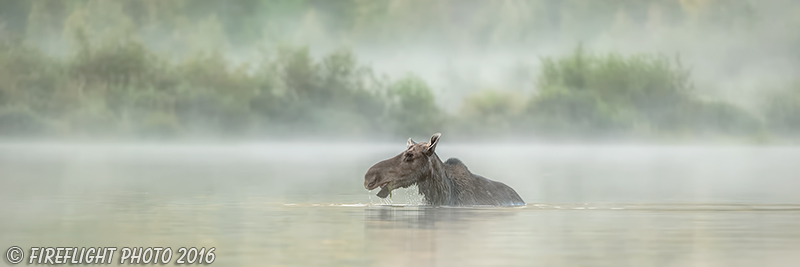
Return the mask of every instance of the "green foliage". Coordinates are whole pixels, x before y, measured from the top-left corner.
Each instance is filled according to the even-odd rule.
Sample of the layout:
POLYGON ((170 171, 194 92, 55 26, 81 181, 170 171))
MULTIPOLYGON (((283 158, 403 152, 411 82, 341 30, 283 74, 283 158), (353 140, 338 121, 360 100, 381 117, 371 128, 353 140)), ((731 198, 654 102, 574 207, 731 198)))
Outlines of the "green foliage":
MULTIPOLYGON (((332 42, 378 42, 403 45, 413 43, 432 41, 439 43, 482 46, 504 43, 532 44, 550 38, 554 32, 568 40, 595 38, 617 29, 621 17, 626 17, 633 25, 680 26, 730 28, 747 28, 756 24, 759 5, 742 0, 683 1, 677 0, 604 1, 586 0, 556 1, 544 0, 522 1, 441 1, 433 4, 428 1, 303 0, 231 0, 227 1, 199 0, 192 1, 182 0, 104 1, 83 0, 61 1, 34 1, 4 0, 0 11, 0 23, 12 33, 43 42, 42 50, 53 52, 66 21, 71 20, 96 32, 113 33, 125 27, 141 36, 170 40, 180 44, 173 52, 181 52, 190 45, 207 45, 195 39, 198 32, 213 31, 212 35, 237 48, 259 43, 265 40, 274 41, 292 39, 304 19, 311 14, 316 17, 319 28, 337 38, 332 42), (210 20, 216 21, 210 25, 205 22, 210 20)), ((786 0, 781 6, 790 13, 796 4, 786 0)), ((214 42, 216 38, 210 38, 204 41, 214 42)), ((787 32, 796 27, 787 26, 787 32)))
MULTIPOLYGON (((689 73, 677 59, 650 55, 590 54, 579 48, 567 57, 543 59, 534 95, 514 93, 517 88, 481 91, 465 97, 454 115, 438 107, 432 88, 422 79, 411 74, 394 81, 377 75, 346 48, 321 56, 312 55, 309 47, 284 45, 291 40, 324 49, 344 44, 398 46, 436 44, 436 48, 474 51, 500 45, 518 48, 537 45, 556 34, 562 41, 597 38, 639 25, 668 28, 687 23, 699 27, 717 27, 731 30, 761 27, 753 15, 755 5, 740 1, 619 1, 601 4, 594 1, 445 1, 432 4, 425 1, 269 1, 130 1, 8 1, 0 9, 0 135, 7 136, 34 134, 91 138, 95 136, 165 138, 192 136, 336 135, 358 137, 376 133, 397 136, 424 135, 450 128, 478 135, 513 133, 586 137, 631 135, 692 137, 708 135, 751 136, 765 133, 761 121, 744 110, 725 102, 702 100, 694 93, 689 73), (222 53, 228 47, 237 54, 222 53)), ((763 109, 766 129, 785 134, 800 132, 800 93, 795 89, 771 95, 763 109)), ((529 82, 527 75, 514 76, 518 87, 529 82)), ((786 41, 798 37, 787 31, 786 41)))
POLYGON ((359 65, 355 56, 348 50, 339 50, 330 54, 318 62, 311 58, 308 49, 304 47, 295 49, 285 47, 278 50, 277 59, 271 63, 279 87, 273 95, 280 95, 280 99, 270 99, 260 96, 258 101, 259 109, 267 113, 273 113, 273 119, 298 129, 318 131, 325 130, 331 133, 367 134, 373 130, 384 114, 385 101, 381 98, 382 82, 377 79, 369 68, 359 65))
POLYGON ((589 91, 552 90, 540 94, 532 98, 528 104, 527 109, 528 118, 527 122, 531 123, 535 133, 547 135, 562 135, 590 137, 600 134, 607 134, 617 130, 631 130, 630 120, 626 120, 626 114, 611 107, 589 91))
POLYGON ((495 90, 485 90, 466 96, 463 101, 458 114, 460 127, 469 132, 475 132, 483 134, 500 134, 515 130, 521 130, 518 126, 524 106, 524 96, 517 93, 495 90))
POLYGON ((436 105, 433 93, 431 89, 423 79, 413 75, 409 75, 404 78, 397 81, 391 84, 388 91, 389 101, 388 121, 393 122, 392 131, 402 136, 407 136, 425 134, 440 131, 444 117, 436 105))
POLYGON ((72 63, 70 67, 70 74, 75 76, 87 83, 95 83, 129 85, 139 86, 152 81, 153 77, 159 70, 153 67, 158 64, 154 62, 153 56, 142 43, 131 41, 122 41, 120 42, 107 43, 96 48, 90 47, 88 43, 83 43, 72 63))
MULTIPOLYGON (((479 135, 524 132, 540 135, 594 137, 610 135, 648 135, 685 136, 708 135, 752 136, 762 133, 761 122, 743 110, 726 103, 700 100, 693 95, 687 72, 676 62, 660 57, 607 55, 601 56, 589 54, 580 49, 570 56, 559 59, 544 59, 537 92, 526 102, 523 95, 506 91, 488 90, 465 97, 457 114, 450 116, 437 106, 433 90, 419 77, 410 75, 392 82, 376 77, 370 68, 359 64, 354 54, 348 50, 336 51, 316 61, 305 47, 279 49, 256 67, 247 64, 233 65, 220 53, 199 53, 178 62, 164 60, 135 40, 90 44, 86 42, 65 62, 20 43, 6 42, 0 46, 0 78, 7 82, 0 84, 1 135, 17 135, 27 131, 38 134, 76 136, 135 136, 157 138, 196 136, 309 135, 323 131, 329 135, 366 135, 376 133, 403 136, 420 135, 452 128, 479 135)), ((770 127, 784 131, 797 131, 795 94, 777 95, 768 109, 770 127)))
POLYGON ((63 70, 61 62, 56 61, 45 55, 38 50, 24 45, 18 42, 10 41, 8 42, 0 42, 0 82, 0 105, 8 105, 16 103, 21 103, 30 104, 34 110, 48 109, 49 108, 43 100, 52 97, 51 93, 59 88, 58 80, 64 78, 63 70))
POLYGON ((608 133, 635 132, 671 134, 688 132, 697 133, 740 134, 749 130, 758 130, 760 124, 756 119, 737 107, 721 102, 708 102, 697 99, 693 94, 688 71, 681 66, 680 61, 672 61, 665 57, 640 55, 626 57, 618 54, 599 55, 589 54, 579 47, 572 55, 559 59, 544 59, 540 78, 539 91, 530 101, 527 111, 536 129, 542 132, 581 135, 592 135, 608 133))
MULTIPOLYGON (((0 134, 11 135, 27 131, 43 134, 81 137, 100 136, 133 136, 159 138, 183 136, 234 136, 295 134, 299 131, 311 134, 323 131, 329 134, 352 135, 369 135, 382 126, 387 134, 393 126, 386 126, 387 106, 385 82, 375 76, 370 68, 360 65, 350 50, 338 50, 319 60, 312 59, 307 48, 281 48, 257 67, 244 64, 233 66, 220 52, 198 53, 178 62, 162 59, 137 40, 119 40, 112 42, 82 42, 79 34, 79 49, 64 62, 18 42, 0 43, 0 79, 6 82, 0 84, 0 105, 3 109, 0 134)), ((401 85, 398 91, 403 105, 415 104, 416 94, 409 95, 401 85)), ((434 110, 433 97, 428 91, 426 106, 434 110)), ((396 117, 410 116, 409 113, 395 112, 396 117)))

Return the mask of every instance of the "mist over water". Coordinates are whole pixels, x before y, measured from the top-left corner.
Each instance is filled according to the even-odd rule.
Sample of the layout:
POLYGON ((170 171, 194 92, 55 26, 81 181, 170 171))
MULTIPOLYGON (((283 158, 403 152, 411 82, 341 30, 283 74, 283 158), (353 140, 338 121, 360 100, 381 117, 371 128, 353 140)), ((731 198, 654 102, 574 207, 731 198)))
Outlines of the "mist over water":
POLYGON ((374 143, 247 143, 220 145, 178 144, 3 144, 0 148, 0 210, 5 216, 0 227, 1 243, 23 246, 196 246, 217 247, 217 265, 315 265, 382 266, 474 264, 565 266, 583 265, 617 266, 623 262, 635 265, 670 261, 679 265, 702 263, 709 266, 781 266, 798 260, 800 205, 795 167, 800 150, 794 148, 667 146, 450 144, 443 142, 437 149, 441 158, 459 157, 473 172, 513 186, 528 205, 516 208, 469 207, 457 208, 419 206, 421 197, 409 189, 394 191, 392 201, 381 200, 363 188, 363 176, 370 164, 401 152, 404 144, 374 143))
POLYGON ((696 0, 610 1, 578 0, 278 1, 40 1, 9 0, 0 2, 0 243, 3 247, 216 247, 218 266, 788 266, 800 261, 800 147, 800 7, 800 0, 696 0), (427 207, 416 186, 396 190, 385 200, 363 187, 366 171, 374 164, 404 151, 406 138, 422 141, 437 131, 443 134, 435 152, 441 159, 460 158, 473 173, 510 185, 528 204, 521 207, 427 207))
MULTIPOLYGON (((404 146, 387 143, 286 143, 191 144, 154 144, 10 143, 2 145, 3 182, 12 185, 3 187, 3 195, 23 197, 34 190, 57 194, 80 194, 84 192, 118 192, 188 196, 201 195, 261 196, 288 203, 366 203, 379 204, 377 197, 370 198, 363 186, 364 173, 372 164, 400 153, 404 146)), ((475 173, 511 185, 529 203, 707 203, 798 204, 800 200, 795 192, 800 186, 795 178, 795 160, 800 157, 800 150, 787 147, 596 145, 476 144, 457 143, 443 145, 436 150, 442 160, 456 156, 475 173)), ((394 194, 407 199, 406 192, 394 194)))

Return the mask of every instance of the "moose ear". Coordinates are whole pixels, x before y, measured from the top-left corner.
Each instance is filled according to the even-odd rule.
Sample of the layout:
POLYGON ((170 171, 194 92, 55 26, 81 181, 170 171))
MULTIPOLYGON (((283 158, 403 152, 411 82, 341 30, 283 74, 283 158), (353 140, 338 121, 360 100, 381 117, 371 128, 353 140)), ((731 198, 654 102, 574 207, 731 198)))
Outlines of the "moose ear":
POLYGON ((416 144, 410 137, 407 141, 407 148, 411 148, 412 146, 416 144))
POLYGON ((427 148, 426 153, 429 155, 433 154, 435 151, 436 146, 441 135, 441 133, 437 133, 433 135, 432 135, 427 148))

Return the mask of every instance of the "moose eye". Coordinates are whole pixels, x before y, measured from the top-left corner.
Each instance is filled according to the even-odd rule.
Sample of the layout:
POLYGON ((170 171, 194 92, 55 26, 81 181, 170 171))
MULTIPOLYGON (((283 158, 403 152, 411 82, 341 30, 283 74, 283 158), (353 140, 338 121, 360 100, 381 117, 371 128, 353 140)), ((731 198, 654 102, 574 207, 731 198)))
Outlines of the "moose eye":
POLYGON ((409 153, 405 153, 407 154, 404 154, 404 160, 407 161, 412 161, 413 159, 413 154, 409 153))

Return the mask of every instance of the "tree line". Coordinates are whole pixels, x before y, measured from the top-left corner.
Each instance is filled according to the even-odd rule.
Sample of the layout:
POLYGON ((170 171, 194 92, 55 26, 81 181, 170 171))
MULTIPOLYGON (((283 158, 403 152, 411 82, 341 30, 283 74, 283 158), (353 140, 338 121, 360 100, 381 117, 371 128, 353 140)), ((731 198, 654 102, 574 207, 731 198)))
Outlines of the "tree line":
POLYGON ((775 137, 796 137, 800 131, 800 82, 760 94, 755 107, 745 107, 699 95, 691 74, 676 55, 605 53, 577 47, 569 54, 539 59, 537 72, 524 73, 525 78, 536 82, 532 93, 512 88, 485 89, 464 96, 456 110, 441 108, 430 82, 412 73, 391 77, 363 63, 342 39, 390 48, 414 42, 442 43, 444 50, 462 43, 477 49, 505 46, 525 47, 553 36, 583 38, 605 34, 629 23, 664 27, 692 25, 699 29, 746 30, 754 24, 753 6, 744 1, 616 1, 598 6, 595 1, 438 1, 433 4, 411 1, 92 1, 5 1, 0 11, 0 135, 4 137, 109 138, 243 138, 345 136, 356 138, 420 135, 448 131, 463 137, 485 138, 495 136, 527 138, 573 139, 637 138, 652 139, 729 138, 762 141, 775 137), (329 42, 342 48, 316 56, 309 45, 329 42), (233 49, 246 50, 246 60, 235 60, 225 53, 233 49), (458 21, 465 15, 490 19, 458 21))

